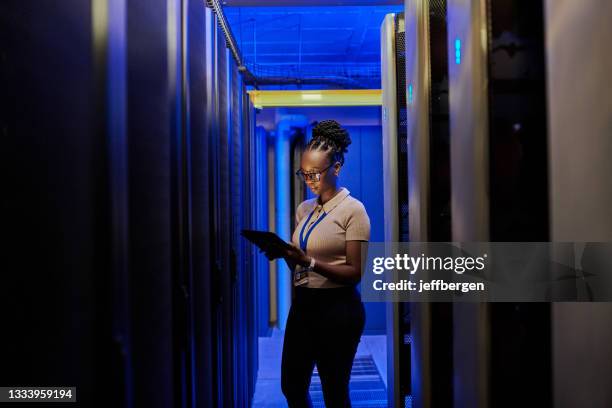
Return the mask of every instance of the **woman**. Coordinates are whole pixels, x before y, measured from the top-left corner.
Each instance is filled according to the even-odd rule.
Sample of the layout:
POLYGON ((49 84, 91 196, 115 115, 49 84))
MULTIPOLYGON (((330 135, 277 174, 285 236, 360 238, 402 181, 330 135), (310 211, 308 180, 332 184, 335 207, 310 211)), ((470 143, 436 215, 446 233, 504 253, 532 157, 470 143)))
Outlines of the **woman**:
POLYGON ((344 154, 351 142, 349 135, 336 121, 327 120, 319 123, 313 130, 313 135, 301 159, 301 168, 297 173, 317 197, 303 202, 298 207, 296 213, 296 228, 292 238, 293 248, 285 252, 284 257, 294 274, 294 297, 289 314, 285 334, 282 359, 282 389, 290 408, 311 406, 309 386, 315 363, 320 377, 326 407, 350 407, 349 383, 352 364, 365 323, 365 312, 360 296, 355 287, 361 277, 361 242, 370 240, 370 221, 363 204, 351 196, 346 188, 338 187, 338 179, 344 160, 344 154))

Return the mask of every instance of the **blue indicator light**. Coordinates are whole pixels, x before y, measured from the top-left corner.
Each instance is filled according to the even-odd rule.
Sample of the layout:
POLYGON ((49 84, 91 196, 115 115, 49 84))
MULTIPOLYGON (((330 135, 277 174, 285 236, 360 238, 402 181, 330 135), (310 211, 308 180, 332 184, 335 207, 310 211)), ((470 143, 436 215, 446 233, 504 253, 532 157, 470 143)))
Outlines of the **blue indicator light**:
POLYGON ((411 105, 412 105, 413 101, 413 87, 411 83, 408 88, 408 104, 411 105))
POLYGON ((455 41, 455 61, 457 65, 461 63, 461 41, 458 37, 455 41))

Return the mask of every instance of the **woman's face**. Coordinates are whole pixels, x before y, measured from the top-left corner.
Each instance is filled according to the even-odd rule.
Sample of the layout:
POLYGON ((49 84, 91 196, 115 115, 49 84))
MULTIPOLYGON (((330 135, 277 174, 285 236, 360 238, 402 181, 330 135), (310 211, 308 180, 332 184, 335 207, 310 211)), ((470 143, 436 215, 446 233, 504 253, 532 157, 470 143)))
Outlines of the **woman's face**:
POLYGON ((340 164, 336 162, 333 166, 329 167, 332 163, 330 163, 328 156, 325 152, 308 150, 303 153, 301 161, 301 170, 305 173, 313 173, 317 172, 321 173, 320 180, 305 180, 306 184, 315 195, 319 195, 323 192, 331 188, 335 188, 337 180, 337 175, 339 171, 340 164))

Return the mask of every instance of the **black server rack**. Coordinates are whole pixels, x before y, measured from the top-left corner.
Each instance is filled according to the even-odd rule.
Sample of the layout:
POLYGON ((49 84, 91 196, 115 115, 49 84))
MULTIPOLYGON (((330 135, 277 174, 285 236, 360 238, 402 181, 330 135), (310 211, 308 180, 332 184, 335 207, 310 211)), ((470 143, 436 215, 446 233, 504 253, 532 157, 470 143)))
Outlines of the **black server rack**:
MULTIPOLYGON (((405 70, 406 120, 403 125, 407 131, 408 204, 409 220, 408 224, 410 240, 416 242, 451 242, 451 201, 449 101, 448 62, 447 5, 445 0, 421 2, 409 0, 405 2, 406 21, 405 44, 405 70)), ((411 402, 416 406, 453 406, 453 307, 451 303, 441 302, 404 304, 404 316, 409 316, 410 323, 403 334, 410 341, 412 361, 401 360, 411 370, 411 402)))
MULTIPOLYGON (((548 156, 544 38, 544 1, 525 2, 498 0, 448 0, 448 45, 450 90, 452 183, 453 208, 452 221, 454 241, 490 241, 519 242, 549 240, 548 156)), ((482 303, 483 304, 454 304, 454 370, 461 383, 454 391, 455 403, 473 406, 513 406, 524 404, 525 395, 529 395, 531 405, 551 406, 550 357, 550 304, 482 303), (512 378, 522 378, 521 393, 513 389, 512 378)))
POLYGON ((214 262, 212 260, 212 220, 213 196, 211 179, 212 147, 211 139, 212 129, 212 95, 213 90, 212 73, 213 56, 211 52, 213 27, 212 14, 197 0, 189 0, 187 10, 187 21, 186 28, 187 42, 191 44, 187 58, 187 68, 188 86, 186 91, 188 126, 191 170, 189 180, 191 193, 190 210, 191 216, 190 233, 191 239, 192 301, 191 305, 193 338, 193 394, 195 399, 194 408, 212 407, 215 396, 213 391, 215 362, 216 358, 213 352, 213 311, 218 299, 213 287, 214 262))
POLYGON ((2 383, 6 385, 77 385, 79 402, 84 406, 117 407, 174 407, 247 406, 253 394, 257 360, 256 318, 252 255, 236 232, 257 221, 250 214, 256 197, 248 194, 254 122, 245 87, 235 63, 228 58, 225 41, 212 12, 204 2, 194 0, 112 2, 3 2, 0 8, 2 39, 1 67, 3 92, 0 128, 3 133, 3 179, 7 195, 3 198, 3 230, 11 238, 2 267, 9 272, 2 287, 3 320, 12 327, 2 351, 2 383))
MULTIPOLYGON (((489 221, 490 241, 515 242, 549 242, 548 160, 544 12, 544 1, 517 2, 489 0, 487 7, 488 22, 489 140, 489 221)), ((523 392, 530 397, 530 404, 545 407, 552 406, 550 303, 495 303, 490 305, 490 403, 495 406, 508 407, 524 403, 523 392), (522 377, 521 393, 513 392, 512 381, 518 377, 522 377)))

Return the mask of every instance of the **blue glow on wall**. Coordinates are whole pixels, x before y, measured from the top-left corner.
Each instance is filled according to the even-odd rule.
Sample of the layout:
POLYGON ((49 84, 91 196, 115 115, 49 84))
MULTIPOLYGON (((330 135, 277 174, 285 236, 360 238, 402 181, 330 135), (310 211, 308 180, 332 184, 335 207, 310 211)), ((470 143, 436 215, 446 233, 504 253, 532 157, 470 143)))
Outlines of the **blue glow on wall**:
MULTIPOLYGON (((267 146, 267 133, 264 127, 258 125, 255 130, 255 134, 254 145, 256 162, 255 181, 257 190, 256 195, 256 230, 269 230, 268 205, 268 176, 267 171, 268 167, 267 146)), ((270 320, 270 290, 269 263, 268 259, 257 251, 255 251, 255 263, 257 272, 258 314, 259 336, 269 336, 270 332, 269 322, 270 320)))
POLYGON ((455 61, 458 66, 461 62, 461 41, 458 37, 456 40, 455 38, 455 61))
MULTIPOLYGON (((276 234, 287 242, 291 241, 292 220, 291 216, 291 178, 293 174, 291 164, 291 127, 304 127, 308 124, 306 118, 300 115, 288 115, 279 121, 277 126, 275 146, 275 191, 276 201, 275 205, 276 221, 276 234)), ((278 259, 277 264, 278 327, 281 331, 285 329, 291 303, 291 294, 292 276, 288 266, 284 260, 278 259)))
MULTIPOLYGON (((290 137, 289 133, 290 125, 289 121, 284 121, 279 124, 277 129, 275 149, 275 166, 276 170, 275 175, 276 199, 275 208, 276 220, 276 232, 279 237, 286 241, 291 241, 290 232, 290 185, 290 137)), ((284 330, 290 306, 291 274, 284 260, 280 259, 276 261, 277 267, 278 325, 281 330, 284 330)))

